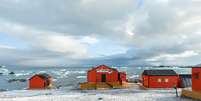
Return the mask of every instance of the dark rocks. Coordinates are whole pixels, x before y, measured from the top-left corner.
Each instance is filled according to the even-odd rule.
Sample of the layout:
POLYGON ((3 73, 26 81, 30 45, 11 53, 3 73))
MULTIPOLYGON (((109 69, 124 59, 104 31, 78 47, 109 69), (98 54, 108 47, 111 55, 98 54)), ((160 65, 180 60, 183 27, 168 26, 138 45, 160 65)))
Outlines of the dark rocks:
POLYGON ((11 75, 12 75, 16 74, 13 72, 8 73, 11 75))
POLYGON ((57 84, 56 89, 58 89, 62 87, 62 85, 58 85, 57 84))
POLYGON ((0 89, 0 92, 8 91, 6 89, 0 89))
POLYGON ((0 66, 0 68, 5 68, 5 66, 0 66))
POLYGON ((103 100, 103 98, 98 98, 98 100, 103 100))
POLYGON ((24 79, 11 79, 7 81, 9 82, 7 83, 18 82, 26 82, 28 80, 24 79))

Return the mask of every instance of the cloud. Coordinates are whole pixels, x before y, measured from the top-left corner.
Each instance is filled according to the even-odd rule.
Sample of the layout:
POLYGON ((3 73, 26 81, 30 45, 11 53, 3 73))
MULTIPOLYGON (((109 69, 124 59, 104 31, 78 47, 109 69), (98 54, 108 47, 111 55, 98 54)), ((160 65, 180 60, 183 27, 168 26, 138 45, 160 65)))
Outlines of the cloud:
POLYGON ((1 45, 0 49, 1 47, 2 54, 0 54, 1 57, 0 62, 2 64, 9 65, 12 63, 13 65, 24 66, 55 66, 66 65, 68 60, 68 64, 74 65, 75 63, 79 64, 75 61, 74 63, 74 59, 78 60, 87 56, 87 48, 86 44, 82 42, 82 38, 70 35, 65 35, 65 34, 48 31, 38 30, 34 28, 28 27, 20 24, 8 22, 6 21, 1 21, 1 27, 0 29, 2 33, 6 33, 7 35, 13 39, 22 40, 19 44, 23 43, 27 44, 25 48, 9 46, 7 45, 1 45))
POLYGON ((17 48, 15 47, 5 45, 0 45, 0 48, 13 49, 17 48))
POLYGON ((35 1, 19 0, 12 1, 4 0, 0 0, 0 7, 0 32, 20 41, 21 42, 15 44, 23 44, 25 47, 11 46, 0 43, 1 54, 0 63, 3 64, 9 64, 10 60, 13 64, 27 66, 51 66, 68 64, 71 65, 99 64, 122 65, 130 65, 171 64, 185 65, 192 64, 199 64, 200 50, 200 40, 201 26, 200 15, 201 6, 200 2, 196 0, 134 0, 103 0, 99 1, 95 0, 61 0, 57 1, 51 0, 33 0, 35 1), (177 62, 173 61, 175 58, 177 62))
POLYGON ((187 58, 198 55, 199 54, 193 51, 185 51, 185 52, 178 54, 162 54, 158 56, 153 58, 147 59, 147 61, 159 61, 164 59, 167 60, 172 60, 170 61, 174 60, 175 61, 180 58, 187 58))
POLYGON ((48 51, 60 53, 66 54, 70 55, 68 54, 76 55, 76 57, 79 56, 85 55, 87 52, 86 48, 83 44, 82 45, 80 41, 70 37, 61 35, 50 35, 49 34, 41 36, 32 42, 33 47, 35 48, 35 47, 40 49, 44 49, 48 51), (37 43, 34 43, 35 42, 37 43))
POLYGON ((94 37, 90 36, 86 36, 81 39, 81 40, 83 43, 92 44, 96 44, 98 41, 98 39, 94 37))

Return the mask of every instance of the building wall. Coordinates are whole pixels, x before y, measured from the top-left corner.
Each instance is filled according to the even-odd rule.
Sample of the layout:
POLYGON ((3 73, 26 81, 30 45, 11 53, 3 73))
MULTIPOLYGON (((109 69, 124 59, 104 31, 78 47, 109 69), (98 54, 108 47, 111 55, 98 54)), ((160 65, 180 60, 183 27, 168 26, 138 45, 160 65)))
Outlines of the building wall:
POLYGON ((33 77, 33 78, 29 80, 29 89, 44 89, 45 87, 45 81, 39 77, 37 76, 33 77))
POLYGON ((114 71, 111 72, 113 73, 102 73, 100 72, 96 74, 97 80, 97 82, 101 82, 102 80, 102 74, 105 74, 106 76, 106 82, 114 82, 118 81, 118 72, 114 71))
POLYGON ((149 76, 144 76, 143 74, 142 79, 144 88, 145 87, 149 88, 149 76))
POLYGON ((95 70, 91 70, 87 72, 87 81, 90 82, 96 82, 96 71, 95 70))
POLYGON ((120 75, 121 81, 127 81, 126 77, 126 73, 124 72, 120 72, 120 75))
POLYGON ((201 92, 201 68, 192 68, 192 90, 201 92))
POLYGON ((181 82, 183 82, 181 77, 179 77, 178 82, 178 87, 180 88, 184 88, 183 85, 183 83, 181 82))
POLYGON ((174 86, 178 86, 178 82, 179 78, 178 76, 144 76, 143 79, 143 84, 145 87, 152 88, 173 88, 174 86))

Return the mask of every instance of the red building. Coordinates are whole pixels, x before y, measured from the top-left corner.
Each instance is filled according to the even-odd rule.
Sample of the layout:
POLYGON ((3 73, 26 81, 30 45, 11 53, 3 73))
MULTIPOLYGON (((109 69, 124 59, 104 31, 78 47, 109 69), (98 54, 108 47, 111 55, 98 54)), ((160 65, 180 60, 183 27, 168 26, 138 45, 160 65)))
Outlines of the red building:
POLYGON ((52 85, 51 82, 52 84, 51 76, 45 73, 41 74, 37 74, 33 76, 29 79, 29 89, 44 89, 48 88, 52 85))
POLYGON ((172 88, 178 85, 179 76, 178 75, 174 70, 144 70, 144 72, 142 74, 143 86, 149 88, 172 88))
POLYGON ((92 69, 88 71, 87 76, 87 81, 90 82, 95 82, 93 83, 102 82, 122 82, 127 81, 126 78, 126 73, 124 72, 118 72, 118 70, 113 68, 107 67, 109 66, 101 65, 100 66, 93 68, 92 69))
POLYGON ((192 70, 192 90, 195 91, 201 92, 201 67, 193 67, 192 70))

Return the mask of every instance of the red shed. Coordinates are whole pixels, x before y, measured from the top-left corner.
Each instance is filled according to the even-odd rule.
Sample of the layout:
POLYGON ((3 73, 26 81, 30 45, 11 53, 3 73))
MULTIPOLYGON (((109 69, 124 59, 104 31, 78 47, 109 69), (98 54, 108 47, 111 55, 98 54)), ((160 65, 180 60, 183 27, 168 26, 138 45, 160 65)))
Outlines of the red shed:
POLYGON ((192 70, 192 90, 195 91, 201 92, 201 67, 193 67, 192 70))
POLYGON ((149 88, 174 88, 172 87, 177 86, 179 78, 177 73, 173 70, 144 70, 144 72, 142 74, 143 86, 149 88))
POLYGON ((90 82, 121 82, 126 81, 126 73, 124 72, 118 72, 118 70, 113 68, 107 67, 109 66, 101 65, 95 68, 92 68, 92 69, 88 71, 87 77, 87 81, 90 82))
POLYGON ((33 76, 29 79, 29 89, 43 89, 50 88, 52 84, 52 80, 50 79, 53 78, 49 75, 45 73, 41 73, 43 74, 37 74, 33 76))

